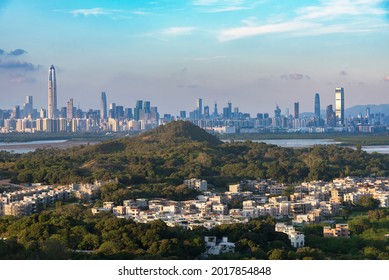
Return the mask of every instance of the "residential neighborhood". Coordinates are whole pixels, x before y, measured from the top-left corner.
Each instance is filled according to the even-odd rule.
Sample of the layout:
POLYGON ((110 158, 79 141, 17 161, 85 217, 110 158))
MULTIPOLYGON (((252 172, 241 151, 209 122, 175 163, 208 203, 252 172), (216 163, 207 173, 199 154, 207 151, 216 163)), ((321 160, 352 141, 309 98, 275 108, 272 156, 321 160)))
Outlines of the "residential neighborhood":
MULTIPOLYGON (((145 199, 124 200, 122 205, 117 205, 113 202, 104 201, 101 207, 91 207, 93 215, 103 212, 112 212, 117 218, 130 219, 138 223, 146 223, 156 220, 161 220, 171 227, 177 226, 187 229, 193 229, 198 226, 210 229, 216 226, 226 224, 247 223, 250 219, 269 215, 278 220, 289 221, 289 223, 281 222, 276 223, 275 230, 287 234, 292 246, 296 248, 303 247, 305 243, 305 236, 294 227, 326 221, 331 222, 331 217, 337 216, 346 203, 356 204, 363 197, 372 197, 380 202, 380 207, 389 207, 389 178, 356 178, 349 177, 342 179, 336 179, 331 182, 315 181, 302 183, 292 188, 286 185, 269 179, 246 180, 239 183, 230 185, 228 191, 223 193, 217 193, 208 190, 207 180, 192 178, 184 181, 184 185, 202 192, 196 199, 183 201, 176 201, 159 198, 145 199), (231 207, 233 201, 235 205, 242 205, 238 208, 231 207), (288 195, 287 189, 292 190, 288 195)), ((92 184, 72 184, 64 186, 48 186, 36 185, 17 191, 0 193, 0 215, 7 215, 19 217, 30 215, 57 201, 66 201, 71 198, 88 202, 104 183, 99 182, 92 184)), ((349 238, 351 234, 347 224, 335 224, 323 227, 323 237, 332 237, 349 238)), ((234 246, 224 238, 220 243, 216 244, 211 237, 207 238, 207 254, 215 254, 226 251, 233 251, 234 246)))

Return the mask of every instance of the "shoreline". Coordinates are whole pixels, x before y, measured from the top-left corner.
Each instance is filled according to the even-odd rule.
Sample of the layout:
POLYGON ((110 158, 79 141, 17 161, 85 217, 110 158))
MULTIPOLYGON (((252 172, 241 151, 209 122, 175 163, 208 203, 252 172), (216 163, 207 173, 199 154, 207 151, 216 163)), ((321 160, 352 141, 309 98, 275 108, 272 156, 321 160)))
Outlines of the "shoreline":
POLYGON ((34 144, 32 143, 26 144, 20 143, 13 145, 5 145, 1 143, 0 144, 0 150, 3 151, 14 152, 18 153, 18 150, 33 151, 37 149, 46 148, 54 148, 65 149, 78 146, 85 145, 93 145, 98 143, 100 142, 94 141, 81 141, 67 140, 62 142, 38 143, 34 144))

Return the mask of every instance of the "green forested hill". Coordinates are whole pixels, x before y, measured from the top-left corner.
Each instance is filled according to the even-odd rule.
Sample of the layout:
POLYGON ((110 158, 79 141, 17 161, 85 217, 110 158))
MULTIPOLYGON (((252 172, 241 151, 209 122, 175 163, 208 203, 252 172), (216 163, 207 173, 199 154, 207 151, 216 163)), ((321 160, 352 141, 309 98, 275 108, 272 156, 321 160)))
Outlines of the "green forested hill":
POLYGON ((317 146, 312 148, 298 149, 283 148, 262 143, 244 142, 223 143, 213 136, 196 126, 188 122, 178 121, 161 126, 156 129, 132 138, 123 138, 94 145, 77 147, 65 150, 53 149, 41 149, 17 159, 8 171, 13 174, 12 181, 23 182, 66 183, 85 181, 117 179, 127 184, 154 183, 166 183, 174 185, 181 184, 183 179, 194 177, 204 178, 215 185, 223 186, 229 182, 235 182, 244 178, 272 178, 282 182, 297 182, 305 180, 329 180, 335 177, 353 175, 358 176, 381 175, 388 175, 389 165, 389 155, 369 154, 358 149, 354 150, 350 148, 333 146, 317 146))

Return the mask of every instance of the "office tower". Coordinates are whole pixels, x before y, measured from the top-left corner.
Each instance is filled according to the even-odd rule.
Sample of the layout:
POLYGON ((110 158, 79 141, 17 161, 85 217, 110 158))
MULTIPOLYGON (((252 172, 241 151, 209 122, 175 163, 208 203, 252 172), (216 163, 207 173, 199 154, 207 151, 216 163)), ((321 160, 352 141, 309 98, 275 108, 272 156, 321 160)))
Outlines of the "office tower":
POLYGON ((299 102, 295 102, 294 105, 294 118, 297 119, 299 118, 299 102))
POLYGON ((70 121, 74 118, 75 114, 75 112, 73 102, 73 98, 69 98, 71 99, 67 102, 66 117, 67 120, 70 121))
POLYGON ((141 100, 137 100, 136 103, 136 108, 143 109, 143 101, 141 100))
POLYGON ((134 109, 134 120, 138 120, 137 121, 140 119, 141 111, 143 108, 143 101, 141 100, 137 100, 136 103, 136 107, 134 109))
POLYGON ((335 108, 336 122, 337 126, 344 126, 344 88, 340 87, 338 88, 336 88, 335 95, 335 108))
POLYGON ((228 118, 231 118, 232 114, 232 104, 229 100, 228 102, 228 118))
POLYGON ((326 114, 326 122, 328 127, 334 127, 336 125, 336 121, 335 114, 333 110, 333 106, 332 105, 328 105, 327 107, 326 114))
POLYGON ((24 105, 24 116, 27 117, 31 114, 33 113, 33 97, 31 96, 26 96, 26 103, 24 105))
POLYGON ((366 118, 365 116, 367 123, 367 124, 371 124, 370 119, 371 112, 370 111, 370 107, 367 107, 366 110, 366 118))
POLYGON ((319 93, 316 93, 315 96, 314 109, 314 113, 315 117, 319 119, 320 117, 320 97, 319 93))
POLYGON ((77 109, 75 108, 73 109, 75 113, 75 118, 79 118, 78 119, 86 117, 84 116, 84 112, 79 108, 77 109))
POLYGON ((14 119, 20 119, 20 106, 16 105, 17 106, 14 106, 13 110, 12 115, 14 119))
POLYGON ((133 117, 133 112, 132 108, 125 108, 125 118, 130 119, 134 118, 133 117))
POLYGON ((203 99, 199 98, 197 100, 197 105, 198 117, 201 118, 202 118, 203 113, 202 100, 203 99))
POLYGON ((223 118, 225 119, 229 118, 229 112, 228 107, 223 107, 223 118))
POLYGON ((107 119, 108 116, 107 111, 107 102, 106 93, 104 92, 102 92, 101 95, 100 113, 101 120, 102 119, 107 119))
POLYGON ((180 119, 186 119, 186 111, 180 111, 180 119))
POLYGON ((217 104, 215 101, 214 108, 213 116, 216 118, 218 117, 218 111, 217 104))
POLYGON ((117 119, 122 118, 120 119, 124 118, 124 110, 123 106, 116 106, 115 114, 116 118, 119 118, 117 119))
POLYGON ((210 113, 209 106, 204 106, 204 116, 205 118, 209 118, 210 117, 210 113))
POLYGON ((289 117, 289 108, 285 108, 285 117, 289 117))
POLYGON ((146 114, 148 114, 152 111, 150 111, 151 106, 150 101, 145 101, 144 104, 144 110, 146 114))
POLYGON ((48 105, 47 116, 49 119, 53 119, 57 117, 57 91, 56 78, 56 74, 55 69, 53 65, 52 64, 49 71, 48 84, 48 105))
POLYGON ((40 118, 42 118, 42 119, 47 117, 47 111, 43 108, 41 108, 40 111, 39 116, 40 114, 40 118))
POLYGON ((116 103, 110 103, 109 108, 109 116, 107 117, 112 118, 116 118, 116 103))
POLYGON ((275 111, 274 109, 274 114, 275 118, 280 118, 281 116, 281 111, 278 105, 277 104, 275 111))
POLYGON ((59 111, 59 118, 64 119, 68 118, 67 117, 67 107, 61 107, 59 111))
POLYGON ((33 102, 33 96, 26 96, 26 104, 30 104, 32 108, 33 102))

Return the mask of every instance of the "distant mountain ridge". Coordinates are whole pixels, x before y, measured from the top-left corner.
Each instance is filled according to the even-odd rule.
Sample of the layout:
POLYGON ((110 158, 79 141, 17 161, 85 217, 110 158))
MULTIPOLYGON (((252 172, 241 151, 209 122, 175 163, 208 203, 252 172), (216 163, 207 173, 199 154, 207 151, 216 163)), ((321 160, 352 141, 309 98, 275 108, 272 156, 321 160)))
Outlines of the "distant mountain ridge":
MULTIPOLYGON (((389 104, 368 104, 366 105, 355 105, 349 108, 345 109, 345 115, 348 116, 357 117, 361 112, 362 116, 366 116, 366 109, 370 107, 370 112, 371 114, 382 113, 386 115, 384 116, 389 116, 389 104)), ((315 113, 311 112, 304 112, 299 114, 301 118, 306 118, 313 117, 315 113)), ((326 115, 326 110, 322 108, 321 113, 321 117, 325 117, 326 115)))
POLYGON ((353 116, 357 117, 360 112, 364 117, 366 114, 366 109, 369 108, 370 108, 370 112, 371 114, 382 113, 386 115, 387 117, 389 114, 389 104, 381 104, 377 105, 373 104, 370 104, 366 105, 356 105, 349 108, 345 110, 346 117, 347 116, 353 116))

